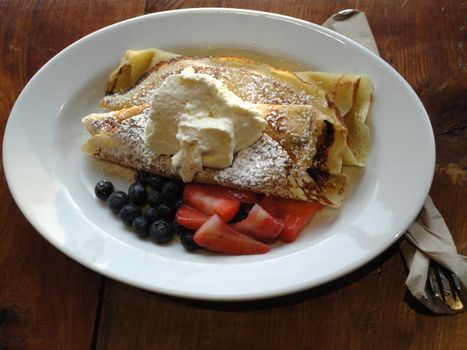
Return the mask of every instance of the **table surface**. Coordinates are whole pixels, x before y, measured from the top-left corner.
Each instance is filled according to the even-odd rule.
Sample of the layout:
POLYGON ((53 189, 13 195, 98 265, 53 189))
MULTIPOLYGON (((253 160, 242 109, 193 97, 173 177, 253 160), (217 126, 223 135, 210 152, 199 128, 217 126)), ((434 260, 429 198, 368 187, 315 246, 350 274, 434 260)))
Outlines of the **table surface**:
MULTIPOLYGON (((308 349, 314 347, 321 349, 467 349, 467 313, 451 316, 434 316, 425 311, 408 293, 405 286, 406 273, 396 244, 371 262, 348 276, 318 288, 281 298, 256 302, 218 303, 183 300, 144 291, 112 280, 95 273, 68 258, 45 241, 26 220, 14 202, 2 174, 0 183, 0 349, 210 349, 308 349)), ((78 0, 0 1, 0 134, 2 139, 9 113, 21 90, 38 69, 62 49, 87 34, 110 24, 142 14, 178 8, 226 6, 276 12, 320 24, 333 13, 345 8, 357 8, 366 12, 383 58, 402 74, 416 91, 429 113, 436 137, 437 153, 436 171, 430 194, 445 219, 460 252, 467 254, 466 206, 467 158, 467 74, 466 47, 467 3, 463 1, 358 0, 354 1, 297 0, 277 1, 258 0, 218 1, 151 0, 87 1, 85 6, 78 0)))

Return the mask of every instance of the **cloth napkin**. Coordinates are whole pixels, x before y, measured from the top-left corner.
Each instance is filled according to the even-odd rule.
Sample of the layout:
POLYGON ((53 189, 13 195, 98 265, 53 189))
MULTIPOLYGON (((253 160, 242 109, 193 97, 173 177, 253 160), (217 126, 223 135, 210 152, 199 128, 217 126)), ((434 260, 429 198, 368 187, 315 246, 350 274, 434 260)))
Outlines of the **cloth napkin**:
MULTIPOLYGON (((453 272, 458 276, 461 287, 460 296, 464 303, 464 311, 467 307, 467 261, 467 257, 457 253, 455 244, 442 216, 434 205, 430 197, 428 197, 419 215, 415 221, 408 229, 399 247, 409 273, 406 281, 406 285, 411 294, 421 303, 433 312, 439 314, 451 314, 456 313, 426 290, 430 259, 434 260, 440 265, 453 272)), ((349 9, 341 11, 333 15, 322 24, 324 26, 350 38, 366 47, 378 55, 380 54, 365 14, 361 11, 349 9)))

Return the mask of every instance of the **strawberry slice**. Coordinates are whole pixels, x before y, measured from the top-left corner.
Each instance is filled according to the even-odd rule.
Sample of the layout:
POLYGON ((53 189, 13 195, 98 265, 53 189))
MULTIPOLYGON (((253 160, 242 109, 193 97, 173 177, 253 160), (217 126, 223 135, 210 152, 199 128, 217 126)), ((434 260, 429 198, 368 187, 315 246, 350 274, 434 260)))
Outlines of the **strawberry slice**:
POLYGON ((252 192, 245 190, 237 189, 221 186, 215 186, 218 193, 226 198, 228 198, 234 200, 239 200, 241 203, 254 204, 258 202, 258 195, 252 192))
POLYGON ((224 221, 227 222, 231 220, 236 214, 240 207, 240 201, 224 195, 223 193, 217 190, 218 186, 191 183, 185 186, 183 197, 184 200, 187 205, 199 210, 205 214, 210 216, 216 214, 224 221))
POLYGON ((248 236, 238 232, 222 221, 218 215, 213 215, 209 220, 204 223, 196 232, 193 239, 198 245, 210 251, 231 255, 238 255, 261 254, 268 252, 270 248, 269 246, 254 239, 248 236))
POLYGON ((321 207, 320 203, 310 202, 306 202, 270 196, 266 196, 261 200, 260 205, 273 216, 283 221, 284 223, 284 227, 278 238, 284 242, 291 242, 295 240, 303 229, 321 207))
POLYGON ((274 217, 278 217, 279 213, 278 211, 279 207, 278 204, 282 198, 271 196, 266 195, 261 199, 260 203, 261 207, 274 217))
POLYGON ((209 218, 209 216, 195 209, 183 204, 178 210, 176 214, 176 221, 181 225, 189 229, 197 229, 203 225, 209 218))
POLYGON ((277 237, 282 230, 284 226, 283 222, 273 217, 258 204, 255 204, 250 211, 245 219, 236 223, 231 225, 231 227, 238 231, 242 232, 262 242, 271 242, 277 237))

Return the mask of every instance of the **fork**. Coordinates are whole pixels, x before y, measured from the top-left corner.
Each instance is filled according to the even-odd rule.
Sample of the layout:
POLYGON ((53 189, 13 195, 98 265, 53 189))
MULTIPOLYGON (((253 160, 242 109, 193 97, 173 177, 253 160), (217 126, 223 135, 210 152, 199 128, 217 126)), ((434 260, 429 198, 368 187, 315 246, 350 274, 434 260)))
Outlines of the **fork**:
POLYGON ((457 275, 449 271, 431 259, 429 269, 426 290, 430 291, 436 298, 453 311, 462 311, 464 307, 460 297, 461 286, 457 275))

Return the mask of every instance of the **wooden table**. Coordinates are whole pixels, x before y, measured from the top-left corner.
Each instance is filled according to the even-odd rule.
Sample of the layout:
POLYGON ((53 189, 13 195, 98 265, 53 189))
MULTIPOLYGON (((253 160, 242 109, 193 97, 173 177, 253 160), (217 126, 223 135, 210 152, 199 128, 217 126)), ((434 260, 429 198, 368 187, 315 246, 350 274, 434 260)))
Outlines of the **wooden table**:
MULTIPOLYGON (((435 317, 424 311, 407 293, 404 283, 406 274, 396 245, 359 270, 339 280, 318 288, 282 298, 258 302, 216 303, 181 300, 140 290, 98 275, 68 258, 44 240, 20 213, 8 190, 4 176, 0 180, 0 349, 196 349, 467 349, 467 313, 454 316, 435 317)), ((415 89, 429 112, 436 137, 437 151, 436 173, 430 193, 452 232, 460 252, 467 253, 466 207, 467 156, 466 127, 467 97, 466 24, 467 4, 462 1, 411 1, 407 0, 349 1, 319 1, 291 0, 274 2, 265 0, 225 1, 142 0, 126 1, 98 1, 58 0, 0 1, 0 94, 1 138, 11 109, 21 90, 37 70, 62 49, 87 34, 110 24, 142 14, 171 9, 208 6, 237 7, 276 12, 320 23, 339 9, 356 7, 366 12, 378 43, 382 57, 397 69, 415 89)))

